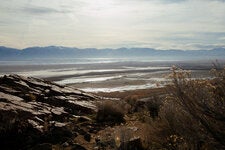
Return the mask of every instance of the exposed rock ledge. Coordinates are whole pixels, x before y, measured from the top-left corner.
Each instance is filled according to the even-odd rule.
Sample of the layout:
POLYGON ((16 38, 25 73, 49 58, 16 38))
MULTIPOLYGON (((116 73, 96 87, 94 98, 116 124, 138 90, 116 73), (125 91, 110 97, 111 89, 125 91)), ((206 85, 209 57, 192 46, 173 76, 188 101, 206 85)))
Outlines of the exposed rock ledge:
POLYGON ((30 126, 37 132, 43 133, 51 122, 56 127, 60 127, 65 126, 68 121, 65 120, 65 118, 70 118, 75 115, 77 116, 91 114, 96 112, 96 108, 95 104, 96 96, 92 95, 73 88, 63 86, 44 80, 31 77, 26 77, 15 75, 7 75, 9 76, 0 77, 0 128, 1 138, 4 137, 2 134, 7 132, 14 128, 15 124, 17 128, 21 128, 17 126, 25 125, 20 122, 25 122, 30 126))

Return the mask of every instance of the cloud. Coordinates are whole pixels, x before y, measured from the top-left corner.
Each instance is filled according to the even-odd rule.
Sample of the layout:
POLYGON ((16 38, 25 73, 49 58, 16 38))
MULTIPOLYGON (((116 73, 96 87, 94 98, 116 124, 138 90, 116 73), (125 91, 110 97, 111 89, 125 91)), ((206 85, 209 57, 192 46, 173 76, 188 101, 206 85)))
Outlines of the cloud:
POLYGON ((8 24, 8 22, 4 20, 0 20, 0 26, 7 26, 8 24))
MULTIPOLYGON (((159 2, 172 3, 177 3, 187 1, 189 0, 139 0, 139 1, 152 2, 159 2)), ((129 1, 136 1, 138 0, 126 0, 129 1)))
POLYGON ((60 10, 52 8, 45 7, 35 6, 28 6, 21 9, 21 10, 25 12, 25 13, 38 14, 36 15, 43 14, 58 13, 70 13, 71 11, 67 9, 65 10, 60 10))
POLYGON ((47 45, 58 45, 84 47, 97 47, 97 48, 126 46, 127 47, 148 47, 168 49, 176 48, 193 49, 204 47, 198 45, 220 45, 224 43, 225 31, 225 0, 93 0, 40 0, 36 1, 30 0, 15 0, 9 1, 1 0, 0 11, 0 33, 5 36, 0 37, 0 41, 4 41, 6 45, 13 43, 12 47, 26 47, 36 45, 44 46, 47 45))
POLYGON ((225 2, 225 0, 213 0, 216 1, 225 2))
POLYGON ((188 47, 192 47, 192 49, 200 50, 198 49, 203 50, 209 50, 217 48, 222 48, 220 47, 225 48, 225 44, 208 44, 198 43, 194 43, 193 44, 189 44, 185 45, 188 47))
MULTIPOLYGON (((15 14, 20 15, 20 13, 29 14, 37 14, 37 15, 41 14, 45 14, 62 13, 71 13, 72 11, 68 6, 62 5, 59 6, 54 4, 54 2, 49 2, 45 1, 47 2, 41 1, 43 0, 33 2, 29 0, 22 0, 19 2, 11 3, 7 1, 5 1, 1 2, 0 11, 1 12, 2 12, 5 14, 12 14, 17 13, 15 14), (53 4, 51 5, 49 5, 49 3, 53 4)), ((55 1, 55 2, 58 1, 59 5, 60 4, 58 0, 55 1)), ((1 14, 0 16, 1 18, 1 14)))
MULTIPOLYGON (((180 3, 180 2, 185 2, 185 1, 199 1, 199 0, 157 0, 157 1, 165 2, 165 3, 180 3)), ((225 0, 205 0, 205 1, 219 1, 219 2, 225 2, 225 0)), ((151 1, 151 0, 146 0, 146 1, 151 1)), ((201 1, 201 0, 200 0, 201 1)))
POLYGON ((71 10, 67 7, 61 7, 60 9, 47 7, 43 6, 26 6, 24 7, 20 9, 18 9, 24 13, 33 14, 39 15, 43 14, 47 14, 62 13, 70 13, 73 11, 71 10))
POLYGON ((178 3, 188 1, 186 0, 158 0, 165 3, 178 3))

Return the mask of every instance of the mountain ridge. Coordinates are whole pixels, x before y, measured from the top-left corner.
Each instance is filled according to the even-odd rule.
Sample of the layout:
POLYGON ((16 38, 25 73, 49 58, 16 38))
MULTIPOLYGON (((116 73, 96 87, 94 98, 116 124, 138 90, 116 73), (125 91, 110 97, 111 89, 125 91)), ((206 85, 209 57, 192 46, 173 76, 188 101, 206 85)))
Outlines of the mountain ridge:
POLYGON ((94 48, 81 48, 71 47, 57 46, 35 47, 30 47, 22 49, 11 48, 3 46, 0 46, 0 58, 4 60, 11 59, 15 59, 38 58, 100 58, 98 57, 105 58, 109 57, 116 58, 121 58, 144 57, 157 57, 161 58, 168 57, 174 58, 172 57, 186 58, 205 57, 209 58, 213 57, 218 58, 225 58, 225 48, 222 47, 216 48, 209 50, 182 50, 174 49, 166 50, 162 50, 151 48, 128 48, 124 47, 115 49, 109 48, 100 49, 94 48))

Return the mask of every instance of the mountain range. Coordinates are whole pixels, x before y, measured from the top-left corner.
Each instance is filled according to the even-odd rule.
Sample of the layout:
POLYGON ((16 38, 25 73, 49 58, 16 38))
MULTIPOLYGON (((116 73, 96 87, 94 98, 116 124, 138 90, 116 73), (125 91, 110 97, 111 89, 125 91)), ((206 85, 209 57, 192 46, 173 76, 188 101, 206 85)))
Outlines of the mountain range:
POLYGON ((0 59, 3 60, 12 60, 31 59, 36 58, 34 59, 45 58, 43 59, 52 58, 140 58, 149 58, 154 57, 160 59, 225 59, 225 48, 217 48, 209 50, 158 50, 151 48, 133 48, 103 49, 89 48, 83 49, 75 48, 58 46, 38 47, 31 47, 23 49, 7 48, 9 47, 0 46, 0 59))

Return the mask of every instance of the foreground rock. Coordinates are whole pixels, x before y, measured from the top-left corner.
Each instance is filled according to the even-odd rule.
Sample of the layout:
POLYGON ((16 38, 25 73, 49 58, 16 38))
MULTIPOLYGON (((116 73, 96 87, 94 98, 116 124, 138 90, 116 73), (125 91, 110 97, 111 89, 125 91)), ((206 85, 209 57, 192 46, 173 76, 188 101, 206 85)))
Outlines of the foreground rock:
MULTIPOLYGON (((67 130, 67 124, 69 123, 69 119, 73 118, 73 116, 82 116, 95 113, 96 109, 95 103, 96 97, 92 95, 86 93, 72 88, 62 86, 43 80, 30 77, 26 77, 15 75, 8 75, 0 78, 0 139, 2 145, 9 146, 16 145, 15 143, 21 146, 21 142, 26 141, 23 146, 31 144, 35 145, 37 140, 43 140, 43 142, 56 143, 60 141, 65 141, 75 135, 71 131, 67 130)), ((13 148, 17 149, 19 147, 8 147, 13 148)), ((48 146, 51 144, 44 144, 48 146)))
POLYGON ((144 150, 143 145, 142 147, 141 139, 138 137, 134 138, 133 138, 127 141, 122 142, 119 148, 117 149, 120 150, 144 150))

